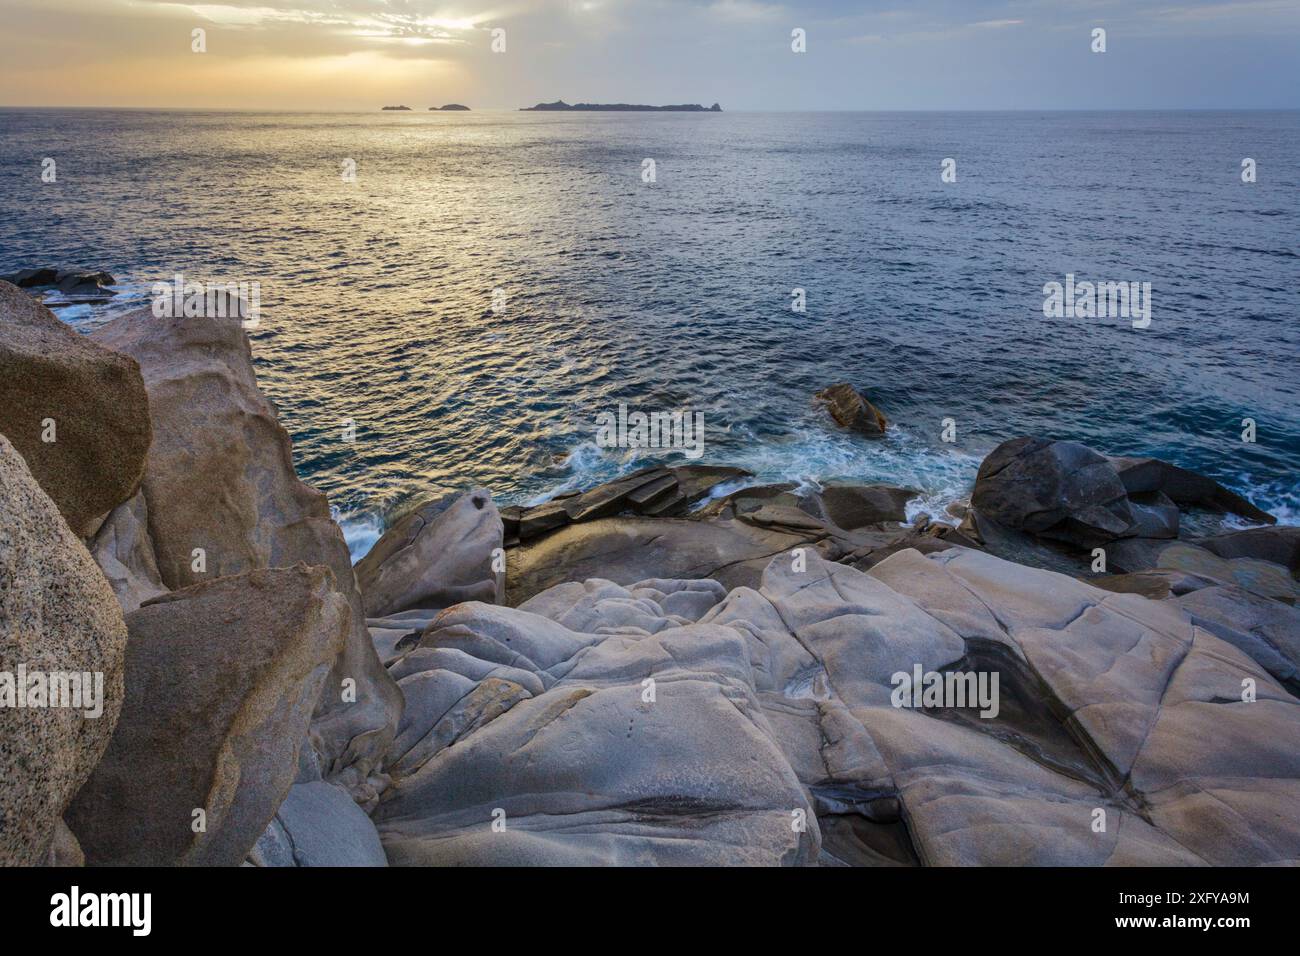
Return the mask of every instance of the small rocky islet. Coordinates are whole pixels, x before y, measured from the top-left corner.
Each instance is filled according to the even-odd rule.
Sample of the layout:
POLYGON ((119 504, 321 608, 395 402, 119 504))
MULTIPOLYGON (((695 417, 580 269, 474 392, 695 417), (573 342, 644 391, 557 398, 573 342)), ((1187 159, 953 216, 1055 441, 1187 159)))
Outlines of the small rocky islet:
MULTIPOLYGON (((1300 534, 1210 478, 1155 458, 1113 457, 1075 442, 1028 436, 1005 441, 985 458, 968 501, 944 516, 908 515, 916 490, 880 484, 756 485, 743 469, 695 463, 653 467, 531 507, 498 507, 484 488, 422 502, 395 522, 354 568, 324 496, 295 476, 290 439, 256 382, 248 339, 238 321, 126 313, 83 337, 20 287, 0 281, 0 667, 97 671, 106 677, 102 715, 52 708, 0 708, 0 864, 381 865, 523 864, 1048 865, 1262 865, 1300 860, 1300 534), (896 707, 890 676, 915 669, 944 674, 993 671, 1000 677, 1000 710, 896 707), (1246 529, 1198 536, 1204 513, 1235 515, 1246 529), (44 418, 58 422, 58 440, 42 441, 44 418)), ((872 439, 890 426, 865 395, 843 382, 820 393, 829 418, 872 439)))

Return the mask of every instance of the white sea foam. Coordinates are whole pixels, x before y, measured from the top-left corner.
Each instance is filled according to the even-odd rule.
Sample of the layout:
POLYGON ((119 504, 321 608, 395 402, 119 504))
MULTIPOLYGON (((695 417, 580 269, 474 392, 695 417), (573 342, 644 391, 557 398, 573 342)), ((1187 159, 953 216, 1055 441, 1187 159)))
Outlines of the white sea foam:
POLYGON ((349 549, 351 561, 354 565, 365 556, 383 534, 383 521, 379 515, 371 512, 342 512, 332 506, 331 510, 333 520, 339 525, 349 549))
MULTIPOLYGON (((705 463, 733 465, 753 472, 754 477, 717 486, 706 500, 711 500, 752 485, 790 482, 802 491, 818 490, 829 480, 890 484, 915 488, 922 494, 908 503, 909 520, 924 511, 937 520, 950 521, 946 507, 969 497, 983 454, 935 446, 896 426, 886 439, 876 441, 818 429, 783 437, 755 439, 703 457, 705 463)), ((602 449, 590 440, 572 446, 566 461, 568 473, 563 480, 524 502, 532 506, 565 492, 588 488, 635 470, 655 458, 644 450, 602 449)), ((689 464, 684 460, 666 459, 667 464, 689 464)))

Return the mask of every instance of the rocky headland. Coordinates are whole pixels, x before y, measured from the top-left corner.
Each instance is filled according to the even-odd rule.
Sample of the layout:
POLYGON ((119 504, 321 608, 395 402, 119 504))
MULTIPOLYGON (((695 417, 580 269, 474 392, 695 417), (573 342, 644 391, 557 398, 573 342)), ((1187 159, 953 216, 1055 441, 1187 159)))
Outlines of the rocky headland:
MULTIPOLYGON (((72 332, 23 289, 0 281, 0 672, 102 674, 102 712, 7 702, 0 684, 0 864, 433 865, 457 864, 1252 865, 1300 862, 1300 534, 1211 479, 1155 458, 1117 458, 1073 442, 1023 436, 1001 444, 984 460, 968 503, 944 515, 906 518, 915 490, 878 484, 757 485, 740 469, 692 464, 652 468, 533 507, 498 507, 486 488, 422 502, 393 524, 355 568, 323 496, 295 476, 289 437, 256 384, 248 340, 237 320, 123 315, 86 337, 72 332), (914 673, 997 676, 997 706, 898 703, 895 676, 914 673), (1197 537, 1189 515, 1236 514, 1248 529, 1197 537)), ((843 384, 821 396, 834 420, 876 438, 888 424, 864 396, 843 384)))

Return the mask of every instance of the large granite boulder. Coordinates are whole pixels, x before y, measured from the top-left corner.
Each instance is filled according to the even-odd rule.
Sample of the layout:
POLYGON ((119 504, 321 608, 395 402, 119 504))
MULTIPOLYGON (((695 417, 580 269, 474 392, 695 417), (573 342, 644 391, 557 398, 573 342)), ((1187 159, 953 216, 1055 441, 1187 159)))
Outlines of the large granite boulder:
POLYGON ((91 864, 168 865, 237 865, 244 860, 283 803, 298 775, 308 726, 327 677, 349 634, 351 609, 337 589, 329 568, 298 566, 245 572, 164 594, 127 616, 126 701, 111 745, 68 811, 68 821, 91 864))
POLYGON ((503 543, 503 523, 488 490, 475 489, 465 495, 447 497, 423 503, 390 527, 354 569, 368 617, 383 617, 411 609, 440 609, 464 601, 502 602, 504 591, 503 543))
POLYGON ((123 701, 123 661, 128 636, 120 608, 94 562, 8 440, 0 434, 0 866, 39 864, 52 853, 64 810, 108 747, 123 701), (70 701, 83 706, 51 706, 51 676, 57 673, 77 675, 77 683, 95 698, 70 701), (27 680, 19 680, 20 669, 26 672, 27 680))
POLYGON ((858 391, 847 383, 837 383, 816 393, 815 397, 826 406, 828 412, 837 424, 868 437, 878 438, 883 437, 888 426, 887 420, 883 413, 858 391))
POLYGON ((715 581, 645 580, 627 586, 599 579, 561 584, 512 609, 469 603, 444 611, 392 665, 409 699, 396 780, 374 815, 393 864, 770 863, 993 865, 1237 865, 1281 863, 1300 858, 1300 703, 1244 652, 1195 623, 1175 603, 1104 591, 1063 575, 1022 567, 964 547, 924 556, 912 549, 896 553, 866 572, 792 552, 771 557, 757 588, 722 589, 715 581), (993 689, 981 700, 900 696, 898 679, 919 669, 945 686, 993 689))
POLYGON ((280 424, 274 408, 258 389, 248 340, 239 319, 155 318, 147 308, 119 317, 93 332, 92 339, 136 359, 145 380, 154 436, 142 485, 149 536, 163 586, 176 589, 259 568, 288 566, 299 562, 331 568, 335 586, 351 606, 349 635, 322 693, 311 733, 317 773, 344 784, 362 802, 372 803, 383 782, 379 769, 398 722, 402 696, 379 663, 368 632, 346 542, 330 515, 326 496, 296 478, 289 435, 280 424), (202 549, 202 563, 196 562, 196 549, 202 549))
POLYGON ((139 368, 133 359, 104 348, 69 328, 28 294, 5 282, 0 282, 0 431, 7 436, 76 534, 88 537, 107 513, 132 496, 141 482, 151 438, 149 406, 139 368))
POLYGON ((1015 438, 1000 445, 985 458, 978 472, 971 505, 981 515, 986 516, 1009 528, 1087 548, 1136 533, 1137 524, 1124 486, 1109 459, 1078 443, 1034 438, 1015 438))

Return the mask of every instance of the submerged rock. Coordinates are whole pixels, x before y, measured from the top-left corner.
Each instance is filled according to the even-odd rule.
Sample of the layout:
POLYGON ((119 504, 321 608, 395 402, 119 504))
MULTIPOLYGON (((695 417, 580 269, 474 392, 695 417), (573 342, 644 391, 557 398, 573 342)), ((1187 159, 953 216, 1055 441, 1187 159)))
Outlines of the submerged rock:
POLYGON ((77 535, 91 535, 107 513, 132 496, 140 484, 151 439, 150 409, 139 367, 132 358, 99 346, 57 319, 48 309, 16 287, 0 281, 0 432, 8 437, 77 535))
MULTIPOLYGON (((72 532, 11 443, 0 434, 0 866, 35 865, 46 861, 63 827, 61 818, 68 804, 91 773, 112 738, 123 699, 123 663, 128 638, 120 607, 81 541, 72 532), (57 673, 75 673, 78 687, 87 681, 94 701, 81 697, 54 707, 50 694, 57 673), (20 668, 30 678, 39 676, 38 685, 19 678, 20 668), (17 694, 34 706, 18 707, 17 694)), ((67 861, 69 847, 55 850, 59 859, 67 861)))

